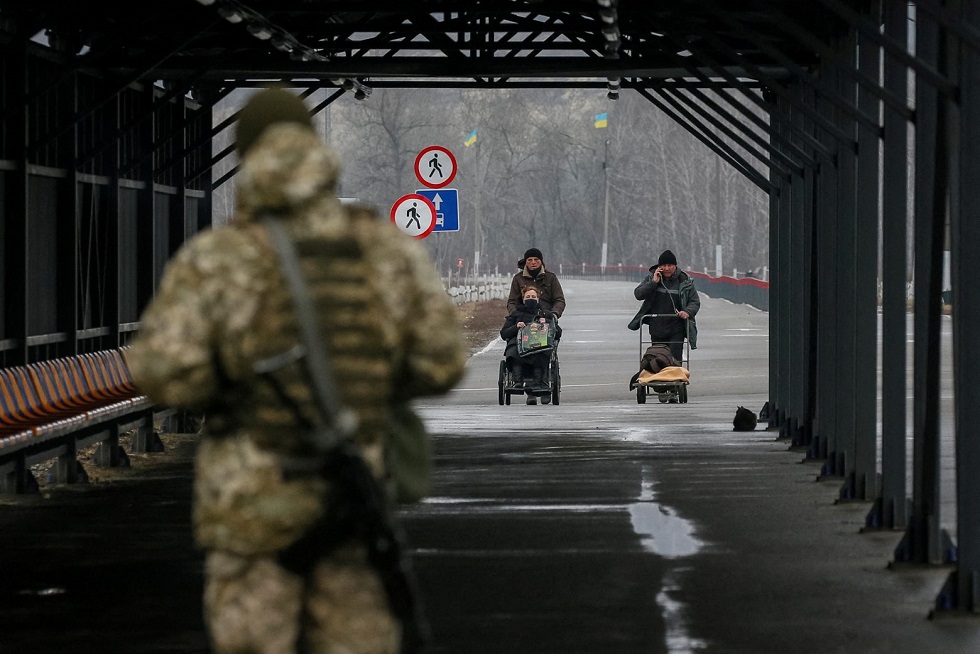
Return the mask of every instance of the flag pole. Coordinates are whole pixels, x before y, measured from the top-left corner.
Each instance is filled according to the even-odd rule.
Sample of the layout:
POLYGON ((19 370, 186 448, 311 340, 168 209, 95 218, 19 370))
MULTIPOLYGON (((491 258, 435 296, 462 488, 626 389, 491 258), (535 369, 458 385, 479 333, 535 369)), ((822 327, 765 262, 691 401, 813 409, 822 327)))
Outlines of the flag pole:
POLYGON ((604 274, 607 265, 608 243, 609 211, 609 191, 610 185, 608 167, 608 157, 609 139, 605 139, 605 151, 603 165, 605 180, 604 220, 603 235, 600 266, 600 273, 604 274))

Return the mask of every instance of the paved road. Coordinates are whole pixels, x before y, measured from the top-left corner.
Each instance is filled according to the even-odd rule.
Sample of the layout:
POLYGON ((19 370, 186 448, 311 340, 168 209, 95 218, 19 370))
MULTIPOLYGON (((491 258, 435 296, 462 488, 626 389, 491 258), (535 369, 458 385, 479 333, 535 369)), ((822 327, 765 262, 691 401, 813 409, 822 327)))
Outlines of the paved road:
POLYGON ((447 398, 424 406, 430 426, 439 434, 437 496, 405 514, 434 623, 436 653, 587 653, 980 652, 980 622, 930 622, 925 617, 949 570, 935 569, 890 571, 886 568, 900 533, 859 534, 869 504, 835 504, 840 482, 816 483, 818 467, 775 439, 775 432, 734 433, 731 422, 737 404, 758 411, 768 395, 768 313, 708 298, 699 317, 700 347, 692 352, 688 405, 638 404, 626 385, 640 357, 639 336, 623 328, 636 310, 631 284, 570 282, 560 357, 563 382, 560 406, 496 405, 496 385, 502 342, 472 358, 465 381, 447 398))
MULTIPOLYGON (((636 308, 631 284, 569 281, 561 356, 563 387, 560 406, 498 406, 496 383, 502 342, 473 357, 458 390, 420 406, 436 436, 437 484, 432 498, 402 513, 432 631, 431 654, 476 654, 842 653, 936 654, 980 652, 980 623, 970 619, 926 620, 927 613, 948 569, 886 569, 900 533, 859 534, 867 503, 835 504, 838 484, 816 482, 817 465, 805 463, 771 432, 732 433, 731 420, 739 403, 757 411, 767 397, 767 313, 706 298, 700 318, 701 346, 692 353, 690 399, 686 405, 638 404, 626 385, 639 359, 638 335, 623 328, 636 308)), ((110 486, 60 490, 49 497, 0 502, 0 531, 3 535, 0 652, 205 652, 199 616, 200 558, 191 548, 186 520, 193 439, 187 438, 168 454, 174 462, 110 486)))

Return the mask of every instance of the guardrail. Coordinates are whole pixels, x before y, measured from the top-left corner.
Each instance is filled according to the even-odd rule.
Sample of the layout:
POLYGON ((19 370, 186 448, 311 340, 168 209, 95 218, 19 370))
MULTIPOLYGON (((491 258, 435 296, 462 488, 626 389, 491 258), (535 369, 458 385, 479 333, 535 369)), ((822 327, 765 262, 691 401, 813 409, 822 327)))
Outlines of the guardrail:
POLYGON ((444 278, 443 282, 447 292, 454 304, 461 304, 469 302, 484 301, 494 299, 507 299, 512 277, 496 275, 474 277, 458 277, 444 278))
POLYGON ((119 445, 119 435, 136 431, 131 447, 134 452, 159 451, 161 444, 155 438, 154 421, 178 412, 174 410, 156 406, 136 389, 123 360, 121 350, 109 350, 0 369, 0 493, 21 493, 34 491, 38 487, 29 466, 58 457, 53 473, 57 483, 72 483, 84 480, 85 473, 77 459, 79 449, 99 444, 94 460, 97 465, 108 467, 123 465, 126 458, 119 445))
POLYGON ((713 277, 701 273, 691 272, 689 274, 698 280, 697 284, 699 291, 703 291, 711 297, 726 299, 734 303, 750 305, 765 311, 769 311, 769 283, 755 278, 713 277))
MULTIPOLYGON (((726 299, 734 303, 747 304, 765 311, 769 311, 769 282, 751 277, 740 278, 725 276, 714 276, 694 271, 684 270, 695 279, 698 290, 711 297, 726 299)), ((625 266, 562 266, 556 271, 561 279, 570 278, 597 281, 630 281, 639 284, 649 272, 649 267, 625 266)))

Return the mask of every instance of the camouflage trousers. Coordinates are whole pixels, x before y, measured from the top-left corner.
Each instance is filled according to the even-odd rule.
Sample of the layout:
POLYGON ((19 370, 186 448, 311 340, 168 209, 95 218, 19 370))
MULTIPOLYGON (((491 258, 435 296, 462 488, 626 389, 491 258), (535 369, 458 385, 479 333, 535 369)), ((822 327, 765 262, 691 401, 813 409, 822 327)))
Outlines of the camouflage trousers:
POLYGON ((399 651, 401 626, 389 610, 387 597, 377 574, 367 561, 364 548, 351 546, 336 550, 319 562, 306 579, 279 566, 274 555, 247 557, 221 551, 207 553, 204 601, 205 617, 214 654, 296 654, 298 640, 302 634, 309 654, 395 654, 399 651))

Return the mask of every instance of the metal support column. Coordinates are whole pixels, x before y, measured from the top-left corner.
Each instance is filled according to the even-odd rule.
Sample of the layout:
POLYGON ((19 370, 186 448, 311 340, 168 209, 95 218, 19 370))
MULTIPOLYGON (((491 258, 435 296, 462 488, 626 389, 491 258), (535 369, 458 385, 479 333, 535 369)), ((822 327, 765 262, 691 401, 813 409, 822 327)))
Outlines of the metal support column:
MULTIPOLYGON (((777 246, 779 237, 779 216, 780 198, 783 194, 781 177, 777 171, 770 169, 769 176, 772 183, 780 189, 780 193, 769 193, 769 301, 770 305, 769 318, 768 376, 769 382, 768 400, 764 407, 764 415, 759 416, 767 421, 767 428, 780 428, 780 403, 782 390, 779 381, 779 336, 781 325, 781 317, 777 311, 781 281, 781 274, 779 274, 779 251, 777 246)), ((780 109, 772 104, 769 109, 770 116, 774 116, 780 109)), ((771 123, 776 124, 775 131, 778 135, 781 130, 779 123, 771 119, 771 123)))
MULTIPOLYGON (((837 426, 835 392, 835 362, 837 358, 835 294, 835 281, 833 276, 826 273, 834 266, 838 218, 837 201, 839 172, 836 163, 841 151, 846 152, 829 133, 818 133, 822 142, 836 151, 834 163, 822 163, 817 176, 816 237, 816 276, 815 283, 817 359, 816 366, 816 411, 814 421, 814 436, 806 458, 812 460, 825 460, 836 447, 837 426)), ((832 104, 824 98, 817 102, 818 109, 827 116, 833 115, 832 104)), ((835 70, 823 71, 829 80, 836 79, 838 74, 835 70)))
MULTIPOLYGON (((878 495, 879 480, 877 470, 877 406, 878 394, 877 351, 877 307, 879 224, 879 131, 862 124, 858 128, 857 184, 855 233, 853 314, 854 318, 854 447, 853 468, 849 469, 839 497, 843 500, 874 500, 878 495)), ((858 43, 858 69, 867 77, 877 80, 880 76, 880 47, 872 40, 862 37, 858 43)), ((877 117, 880 111, 880 102, 876 96, 860 84, 857 88, 857 104, 862 113, 877 117)))
MULTIPOLYGON (((775 406, 780 438, 788 438, 790 422, 792 416, 790 396, 791 354, 790 340, 791 326, 791 256, 790 228, 792 221, 792 195, 796 190, 787 176, 780 176, 780 194, 776 203, 777 210, 770 216, 771 239, 770 244, 771 270, 770 283, 776 282, 775 297, 770 296, 770 307, 774 308, 776 316, 775 325, 771 317, 770 340, 776 342, 775 366, 771 365, 771 380, 775 372, 775 406)), ((790 111, 790 106, 780 98, 776 110, 785 113, 790 111)))
MULTIPOLYGON (((56 295, 57 331, 66 335, 67 342, 62 354, 69 355, 80 354, 82 346, 78 338, 79 327, 83 324, 80 319, 79 292, 81 281, 78 274, 83 245, 80 240, 83 222, 86 218, 87 211, 80 200, 80 172, 76 164, 79 148, 81 120, 74 120, 70 130, 70 148, 60 153, 58 167, 67 171, 67 176, 58 182, 58 210, 54 219, 58 236, 55 246, 56 255, 55 276, 57 283, 56 295)), ((72 74, 69 84, 72 106, 81 105, 78 74, 72 74)))
MULTIPOLYGON (((956 356, 953 384, 955 401, 956 494, 957 510, 957 553, 956 566, 936 600, 936 611, 980 612, 980 490, 976 474, 980 468, 980 442, 975 431, 980 422, 980 380, 976 373, 980 364, 980 344, 975 333, 980 315, 980 289, 975 282, 975 254, 980 246, 980 196, 976 191, 976 183, 980 176, 980 123, 975 119, 980 113, 980 48, 961 42, 959 49, 959 78, 960 82, 958 136, 958 175, 952 178, 951 211, 951 270, 953 346, 956 356)), ((961 6, 961 23, 980 31, 980 7, 974 2, 963 2, 961 6)))
MULTIPOLYGON (((895 551, 894 563, 939 564, 953 560, 955 551, 950 538, 940 525, 940 390, 941 286, 948 175, 945 104, 940 93, 917 76, 915 88, 916 113, 914 203, 915 222, 914 285, 914 373, 916 380, 913 402, 913 483, 912 513, 907 531, 895 551)), ((916 56, 945 73, 944 40, 937 25, 919 12, 916 23, 916 56)))
MULTIPOLYGON (((139 219, 136 224, 136 289, 137 315, 141 315, 156 290, 154 259, 155 244, 154 225, 154 181, 152 157, 142 163, 136 176, 141 182, 137 197, 139 219)), ((154 142, 154 124, 152 118, 141 122, 138 131, 138 141, 144 145, 154 142)), ((153 90, 151 86, 142 92, 140 100, 149 106, 153 106, 153 90)))
MULTIPOLYGON (((855 358, 853 301, 855 296, 856 216, 856 154, 842 147, 839 151, 836 207, 838 215, 834 255, 820 274, 830 277, 833 309, 832 325, 836 342, 836 356, 833 360, 834 377, 826 380, 834 386, 835 419, 836 438, 820 474, 820 478, 844 478, 854 467, 855 358)), ((850 138, 856 137, 856 124, 853 118, 835 106, 838 127, 850 138)), ((837 75, 837 87, 844 100, 851 103, 855 95, 856 84, 848 77, 837 75)), ((851 53, 852 60, 856 42, 852 33, 842 38, 839 46, 844 54, 851 53)))
MULTIPOLYGON (((791 191, 789 218, 786 228, 789 263, 788 269, 789 303, 789 365, 788 369, 790 414, 787 426, 787 434, 792 446, 802 446, 800 434, 804 418, 806 385, 806 348, 804 340, 804 327, 807 314, 805 310, 808 287, 806 283, 808 264, 807 236, 804 217, 807 210, 806 203, 807 195, 804 176, 792 174, 790 178, 791 191)), ((794 89, 804 103, 813 96, 806 86, 799 85, 794 89)), ((799 112, 794 111, 792 117, 795 124, 802 127, 804 116, 799 112)))
MULTIPOLYGON (((9 95, 5 103, 11 113, 8 118, 11 158, 18 162, 16 169, 4 175, 7 180, 2 189, 4 194, 3 227, 0 242, 3 252, 3 331, 0 335, 9 345, 3 353, 3 361, 6 366, 20 365, 27 362, 27 250, 27 213, 28 179, 27 148, 29 114, 27 103, 27 59, 24 44, 9 46, 5 73, 9 95)), ((16 492, 23 492, 22 479, 18 478, 16 492)))
MULTIPOLYGON (((907 255, 908 179, 907 164, 908 146, 907 123, 900 113, 886 104, 884 111, 882 238, 882 450, 882 467, 881 494, 866 518, 866 529, 904 529, 908 525, 909 505, 906 476, 907 344, 907 255)), ((908 38, 908 6, 906 0, 886 0, 884 7, 885 35, 896 42, 906 43, 908 38)), ((893 57, 886 56, 884 62, 884 87, 894 95, 905 98, 908 87, 908 68, 893 57)))

